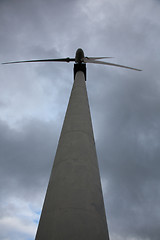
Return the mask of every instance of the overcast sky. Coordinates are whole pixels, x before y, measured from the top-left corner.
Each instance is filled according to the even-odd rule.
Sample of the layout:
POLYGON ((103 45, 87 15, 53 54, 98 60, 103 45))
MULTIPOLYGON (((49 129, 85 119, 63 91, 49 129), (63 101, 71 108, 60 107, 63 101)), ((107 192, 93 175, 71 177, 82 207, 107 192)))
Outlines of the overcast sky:
MULTIPOLYGON (((112 62, 143 69, 142 72, 100 65, 87 65, 87 86, 91 111, 104 197, 108 225, 111 240, 160 240, 160 234, 160 0, 37 0, 0 0, 0 62, 15 60, 22 60, 44 58, 74 57, 77 47, 83 48, 86 56, 113 56, 112 62)), ((31 63, 16 65, 0 65, 0 240, 34 240, 40 214, 51 169, 73 81, 73 63, 31 63)))

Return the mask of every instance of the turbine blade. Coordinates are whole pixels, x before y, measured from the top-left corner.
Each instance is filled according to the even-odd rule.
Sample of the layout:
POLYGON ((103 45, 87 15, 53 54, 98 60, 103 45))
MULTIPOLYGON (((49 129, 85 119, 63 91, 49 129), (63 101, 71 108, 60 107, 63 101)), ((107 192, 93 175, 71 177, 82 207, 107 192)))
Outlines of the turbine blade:
POLYGON ((94 60, 103 59, 112 58, 114 57, 84 57, 83 60, 85 59, 94 60))
POLYGON ((88 59, 84 59, 84 62, 87 63, 91 63, 98 64, 107 65, 119 67, 129 69, 139 71, 143 71, 140 69, 134 68, 122 65, 112 63, 101 61, 96 61, 88 59))
POLYGON ((18 61, 7 62, 1 63, 4 64, 8 64, 21 63, 36 62, 66 62, 75 61, 75 58, 60 58, 58 59, 47 59, 33 60, 18 61))

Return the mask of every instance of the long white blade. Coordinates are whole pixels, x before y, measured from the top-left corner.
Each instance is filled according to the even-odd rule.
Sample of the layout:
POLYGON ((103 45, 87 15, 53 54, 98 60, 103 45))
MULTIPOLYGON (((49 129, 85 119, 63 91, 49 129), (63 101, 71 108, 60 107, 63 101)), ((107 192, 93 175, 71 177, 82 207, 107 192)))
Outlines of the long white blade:
POLYGON ((1 63, 3 64, 7 64, 22 63, 37 62, 66 62, 75 61, 75 58, 60 58, 58 59, 46 59, 32 60, 19 61, 7 62, 1 63))
POLYGON ((114 58, 112 57, 85 57, 81 60, 89 59, 87 60, 96 60, 101 59, 114 58))
POLYGON ((129 69, 139 71, 143 71, 140 69, 134 68, 122 65, 112 63, 101 61, 97 61, 85 58, 84 57, 84 62, 87 63, 91 63, 98 64, 107 65, 119 67, 129 69))

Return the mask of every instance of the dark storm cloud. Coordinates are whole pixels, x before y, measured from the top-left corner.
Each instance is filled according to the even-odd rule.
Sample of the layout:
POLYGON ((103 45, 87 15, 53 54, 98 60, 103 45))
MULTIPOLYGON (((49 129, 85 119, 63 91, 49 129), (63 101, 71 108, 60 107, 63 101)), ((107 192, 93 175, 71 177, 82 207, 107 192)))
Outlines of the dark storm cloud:
MULTIPOLYGON (((83 47, 87 56, 113 56, 112 62, 114 62, 144 69, 140 73, 111 67, 91 65, 87 65, 87 85, 99 162, 104 189, 104 196, 111 239, 117 240, 121 239, 158 240, 160 235, 159 229, 160 215, 158 211, 159 207, 160 193, 159 161, 160 157, 160 100, 159 67, 160 57, 158 49, 160 49, 159 16, 160 6, 159 1, 150 0, 142 1, 135 0, 113 1, 106 0, 96 1, 91 0, 75 1, 21 1, 0 1, 0 35, 1 51, 0 62, 4 61, 35 58, 70 57, 74 56, 76 48, 83 47)), ((15 198, 22 202, 18 205, 33 204, 40 210, 54 155, 72 83, 72 64, 53 64, 6 66, 0 67, 1 75, 0 87, 1 91, 0 98, 0 107, 1 119, 0 124, 1 198, 1 202, 6 202, 6 208, 2 203, 0 211, 4 216, 11 216, 11 208, 15 207, 14 215, 17 210, 17 205, 12 203, 10 199, 15 198)), ((0 235, 1 239, 12 239, 12 225, 7 223, 6 232, 0 235)), ((17 230, 15 239, 26 239, 25 235, 27 231, 22 224, 17 230)), ((1 229, 3 230, 4 218, 0 218, 1 229)))
POLYGON ((102 127, 97 140, 97 146, 102 179, 106 179, 107 185, 105 196, 106 206, 108 214, 108 220, 111 232, 116 232, 125 238, 132 237, 144 239, 146 238, 158 240, 160 235, 159 228, 160 215, 156 213, 159 206, 160 191, 159 187, 160 183, 160 177, 159 173, 160 165, 159 158, 160 160, 160 113, 159 109, 160 97, 159 83, 156 81, 158 76, 152 77, 152 81, 148 81, 144 72, 144 79, 137 76, 137 79, 129 78, 125 81, 121 78, 116 81, 117 87, 109 88, 112 93, 106 92, 110 95, 99 101, 106 102, 106 107, 103 105, 99 111, 104 117, 102 127), (104 133, 104 125, 106 130, 104 133))
MULTIPOLYGON (((68 38, 67 33, 63 32, 64 26, 68 28, 71 23, 69 16, 71 15, 74 7, 74 1, 67 1, 67 10, 65 7, 65 2, 59 1, 30 1, 32 2, 15 0, 13 1, 1 1, 0 6, 0 20, 2 24, 0 26, 0 30, 1 45, 3 45, 2 52, 4 55, 3 61, 7 60, 11 60, 15 58, 38 57, 43 56, 39 53, 45 49, 46 49, 46 45, 50 47, 50 52, 52 56, 56 57, 55 52, 59 42, 68 38), (58 35, 61 31, 61 36, 58 35), (16 50, 19 49, 19 51, 16 50)), ((45 55, 44 53, 43 57, 52 57, 49 55, 45 55)))
POLYGON ((5 195, 19 194, 20 190, 21 194, 25 194, 26 189, 28 193, 34 192, 35 194, 46 185, 46 178, 48 178, 50 173, 49 172, 52 165, 53 160, 57 143, 57 139, 59 134, 57 129, 57 125, 49 122, 45 123, 37 120, 32 120, 28 122, 18 130, 10 129, 5 123, 1 122, 0 125, 1 138, 0 143, 0 150, 1 168, 0 172, 1 184, 1 197, 5 195))
POLYGON ((2 240, 12 236, 12 239, 29 239, 25 237, 35 235, 36 227, 34 221, 37 217, 37 203, 40 207, 43 201, 52 165, 57 143, 57 141, 60 129, 59 123, 54 123, 54 121, 46 123, 33 118, 32 120, 24 122, 21 125, 17 130, 11 128, 4 122, 0 121, 0 159, 1 163, 0 172, 0 203, 1 201, 0 210, 0 235, 2 240))

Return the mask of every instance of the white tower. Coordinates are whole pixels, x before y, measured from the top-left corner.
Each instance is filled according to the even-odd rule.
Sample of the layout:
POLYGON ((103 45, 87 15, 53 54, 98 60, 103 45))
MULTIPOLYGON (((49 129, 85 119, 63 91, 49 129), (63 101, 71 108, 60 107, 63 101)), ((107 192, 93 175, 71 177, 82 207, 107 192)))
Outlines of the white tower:
POLYGON ((103 198, 98 165, 94 138, 89 107, 85 81, 85 74, 86 64, 75 64, 74 72, 75 78, 65 118, 55 158, 51 174, 45 199, 35 240, 109 240, 108 230, 106 220, 103 198))

